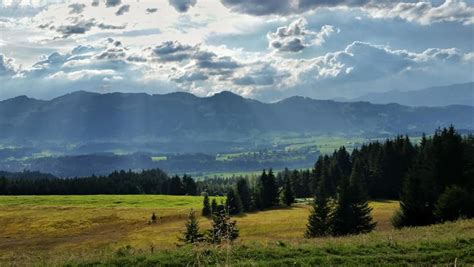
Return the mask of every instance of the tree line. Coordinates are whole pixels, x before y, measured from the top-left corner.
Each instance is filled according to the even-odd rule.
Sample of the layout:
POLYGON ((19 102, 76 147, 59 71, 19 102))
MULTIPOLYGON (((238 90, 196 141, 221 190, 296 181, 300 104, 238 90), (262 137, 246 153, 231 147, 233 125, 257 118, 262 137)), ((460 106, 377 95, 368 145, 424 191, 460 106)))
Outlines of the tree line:
MULTIPOLYGON (((393 224, 397 227, 424 225, 465 217, 474 217, 474 139, 472 135, 463 137, 452 127, 437 130, 431 137, 423 136, 419 144, 413 144, 408 136, 401 136, 381 142, 377 141, 362 145, 359 149, 354 149, 350 154, 343 146, 332 154, 319 157, 312 170, 285 170, 274 175, 273 171, 265 171, 256 178, 236 178, 236 183, 228 188, 226 205, 231 214, 267 209, 280 205, 291 205, 298 198, 314 197, 313 209, 309 218, 307 236, 339 235, 369 232, 375 227, 370 214, 371 210, 368 204, 368 199, 400 199, 400 210, 393 218, 393 224)), ((203 216, 210 216, 209 205, 204 198, 203 216)))
POLYGON ((176 175, 171 177, 160 169, 153 169, 140 172, 124 171, 117 171, 105 176, 93 176, 82 178, 72 178, 68 179, 52 178, 41 178, 31 179, 28 177, 20 177, 10 178, 0 177, 0 195, 78 195, 101 194, 155 194, 178 195, 197 195, 202 189, 202 185, 197 184, 194 179, 187 175, 179 176, 176 175))

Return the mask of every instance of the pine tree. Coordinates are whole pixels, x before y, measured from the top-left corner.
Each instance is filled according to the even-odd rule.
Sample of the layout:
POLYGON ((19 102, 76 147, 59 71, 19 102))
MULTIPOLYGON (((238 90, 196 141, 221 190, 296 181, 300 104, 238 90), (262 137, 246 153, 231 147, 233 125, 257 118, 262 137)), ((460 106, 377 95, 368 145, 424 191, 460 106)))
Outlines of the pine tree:
POLYGON ((330 218, 330 209, 328 196, 326 190, 325 182, 325 178, 326 177, 322 176, 317 186, 316 193, 313 206, 310 214, 308 220, 307 229, 305 233, 305 238, 311 238, 328 235, 330 232, 331 221, 330 218))
POLYGON ((204 216, 206 217, 211 215, 211 208, 209 200, 209 197, 207 193, 205 193, 203 203, 202 216, 204 216))
POLYGON ((368 205, 368 199, 365 187, 364 180, 362 176, 363 171, 363 167, 360 161, 356 160, 354 164, 350 178, 344 178, 341 182, 338 194, 336 209, 334 212, 332 226, 332 231, 334 235, 341 235, 365 233, 372 231, 376 225, 372 220, 371 213, 371 209, 368 205))
POLYGON ((237 194, 236 195, 234 191, 231 187, 228 192, 227 194, 226 201, 226 208, 228 211, 230 215, 235 215, 240 213, 242 209, 242 205, 240 200, 237 194))
POLYGON ((267 207, 271 207, 275 205, 278 205, 279 201, 278 192, 278 186, 277 186, 275 177, 273 172, 270 168, 268 175, 265 186, 265 200, 267 207))
POLYGON ((289 172, 287 172, 284 178, 283 198, 283 203, 288 206, 290 206, 295 202, 295 198, 292 184, 291 183, 289 172))
POLYGON ((182 238, 180 238, 181 241, 192 244, 196 243, 202 240, 203 236, 199 231, 199 223, 196 216, 196 213, 192 208, 188 214, 188 217, 185 223, 186 228, 183 234, 182 238))
POLYGON ((266 170, 263 170, 263 171, 259 178, 258 178, 254 193, 254 197, 255 205, 258 209, 262 210, 267 208, 267 203, 265 195, 266 195, 265 187, 267 183, 267 177, 266 170))
POLYGON ((435 222, 435 217, 433 213, 436 198, 436 194, 438 186, 435 177, 435 167, 432 160, 431 141, 423 135, 418 153, 416 157, 415 162, 410 170, 409 170, 404 182, 400 200, 400 209, 392 219, 392 224, 398 228, 406 226, 414 226, 431 224, 435 222))
POLYGON ((236 185, 236 190, 239 197, 241 201, 242 207, 243 212, 248 212, 253 210, 252 198, 250 189, 247 180, 243 178, 239 178, 236 185))
POLYGON ((338 190, 336 207, 332 215, 331 230, 333 235, 345 235, 350 233, 354 224, 351 220, 353 221, 353 217, 352 213, 350 195, 350 182, 349 177, 344 177, 341 181, 338 190))
POLYGON ((213 215, 217 213, 218 211, 218 205, 216 199, 212 199, 211 204, 211 215, 213 215))
POLYGON ((219 244, 225 241, 232 241, 239 237, 239 231, 236 224, 236 221, 231 221, 229 215, 224 211, 226 210, 222 210, 217 213, 213 215, 212 229, 208 230, 208 237, 210 242, 219 244))
POLYGON ((368 198, 367 193, 365 187, 365 181, 362 176, 363 168, 360 162, 356 162, 352 171, 350 181, 350 192, 350 196, 352 200, 352 207, 354 218, 354 229, 353 233, 357 234, 362 233, 366 233, 370 232, 375 229, 376 223, 373 222, 371 214, 372 208, 369 207, 368 202, 368 198))

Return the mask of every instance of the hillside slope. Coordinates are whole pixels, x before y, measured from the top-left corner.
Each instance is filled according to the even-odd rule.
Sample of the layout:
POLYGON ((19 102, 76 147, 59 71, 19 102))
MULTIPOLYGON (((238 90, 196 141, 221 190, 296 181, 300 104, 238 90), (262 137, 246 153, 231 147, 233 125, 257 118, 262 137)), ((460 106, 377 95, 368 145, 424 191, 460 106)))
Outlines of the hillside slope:
POLYGON ((148 140, 166 139, 181 140, 233 140, 247 137, 251 134, 263 134, 275 132, 284 132, 332 134, 338 133, 345 134, 386 133, 432 132, 437 127, 453 124, 459 129, 474 129, 474 122, 472 118, 474 106, 422 107, 410 107, 393 104, 378 105, 365 102, 344 103, 299 97, 292 97, 276 103, 265 103, 243 98, 229 92, 223 92, 210 97, 201 98, 185 93, 175 93, 163 95, 131 94, 116 93, 100 94, 81 91, 47 101, 43 101, 21 97, 0 102, 0 139, 11 140, 79 142, 143 139, 148 140))

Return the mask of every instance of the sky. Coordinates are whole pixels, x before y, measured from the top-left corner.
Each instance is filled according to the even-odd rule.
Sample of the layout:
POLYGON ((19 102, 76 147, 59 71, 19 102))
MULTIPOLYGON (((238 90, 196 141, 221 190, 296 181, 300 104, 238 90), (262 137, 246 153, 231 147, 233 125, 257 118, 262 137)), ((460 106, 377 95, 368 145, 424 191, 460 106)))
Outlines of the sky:
POLYGON ((224 90, 263 101, 275 101, 296 95, 320 99, 353 98, 369 93, 393 90, 413 90, 436 86, 474 81, 474 0, 277 0, 89 0, 85 1, 15 0, 0 0, 0 100, 22 95, 42 99, 50 99, 78 90, 104 93, 111 92, 144 92, 157 95, 181 90, 201 96, 208 96, 224 90))

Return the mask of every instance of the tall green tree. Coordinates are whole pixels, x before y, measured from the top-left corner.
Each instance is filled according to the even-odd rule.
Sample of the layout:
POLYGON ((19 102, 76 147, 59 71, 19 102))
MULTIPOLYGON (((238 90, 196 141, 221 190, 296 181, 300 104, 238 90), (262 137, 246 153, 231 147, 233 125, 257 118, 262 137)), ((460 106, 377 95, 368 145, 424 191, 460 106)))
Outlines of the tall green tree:
POLYGON ((219 211, 218 204, 215 198, 213 200, 212 198, 211 205, 211 215, 213 215, 217 213, 219 211))
POLYGON ((362 176, 363 170, 362 165, 357 159, 354 164, 350 178, 344 178, 341 182, 338 193, 336 208, 333 215, 332 224, 332 233, 335 235, 341 235, 365 233, 372 231, 376 225, 372 220, 371 209, 368 205, 368 198, 365 189, 364 180, 362 176))
POLYGON ((270 206, 278 205, 279 201, 279 192, 278 187, 276 183, 276 179, 272 169, 270 169, 268 175, 265 186, 265 196, 267 207, 272 207, 270 206))
POLYGON ((331 219, 330 214, 331 210, 330 208, 328 195, 326 191, 325 181, 326 177, 322 176, 318 183, 316 188, 316 192, 311 212, 308 218, 307 231, 306 229, 305 236, 307 238, 311 238, 323 236, 330 234, 331 224, 331 219))
POLYGON ((203 236, 204 235, 200 233, 199 228, 199 223, 196 216, 196 212, 192 209, 188 214, 187 221, 186 219, 185 226, 185 230, 182 235, 184 235, 179 239, 182 241, 186 243, 190 243, 191 244, 196 243, 202 240, 203 236))
POLYGON ((278 204, 279 200, 278 195, 278 186, 277 188, 275 177, 271 168, 268 173, 264 170, 259 178, 257 182, 257 189, 256 187, 257 198, 256 203, 258 203, 261 209, 266 209, 278 204))
POLYGON ((243 178, 239 178, 236 184, 236 190, 241 202, 243 211, 246 212, 252 211, 253 209, 252 197, 251 192, 247 179, 243 178))
POLYGON ((242 209, 242 205, 239 196, 235 193, 234 189, 230 188, 227 194, 226 201, 226 208, 228 211, 230 215, 235 215, 241 213, 242 209))
POLYGON ((208 238, 210 242, 219 244, 226 241, 231 242, 239 237, 239 230, 237 227, 236 220, 232 221, 228 215, 225 210, 222 210, 217 213, 213 215, 212 227, 208 233, 208 238))
POLYGON ((290 206, 295 202, 295 197, 293 188, 290 177, 290 173, 288 172, 286 172, 284 176, 284 180, 283 195, 282 200, 285 205, 290 206))
POLYGON ((203 201, 203 205, 202 214, 203 216, 207 217, 211 215, 211 207, 209 199, 209 197, 208 193, 205 193, 203 201))

